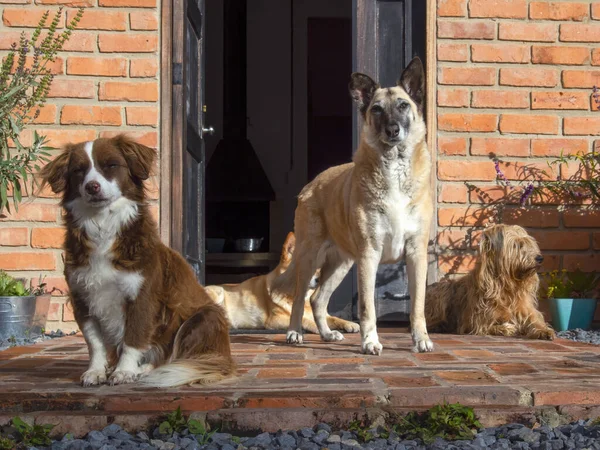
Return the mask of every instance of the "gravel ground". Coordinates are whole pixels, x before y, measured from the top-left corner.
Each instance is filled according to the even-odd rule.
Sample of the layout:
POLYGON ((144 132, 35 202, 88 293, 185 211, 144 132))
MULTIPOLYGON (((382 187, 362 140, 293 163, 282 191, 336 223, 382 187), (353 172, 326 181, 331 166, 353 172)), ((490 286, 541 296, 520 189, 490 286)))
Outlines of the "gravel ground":
POLYGON ((361 444, 355 433, 348 431, 334 431, 326 424, 320 424, 313 428, 306 428, 291 432, 263 433, 253 437, 232 438, 232 435, 225 433, 215 433, 208 444, 201 445, 194 435, 189 435, 185 429, 183 433, 169 436, 160 435, 157 428, 151 436, 142 431, 134 436, 124 431, 117 424, 112 424, 100 431, 90 431, 85 439, 74 439, 67 436, 60 441, 56 441, 47 449, 56 450, 115 450, 119 449, 192 450, 248 450, 271 449, 294 450, 315 450, 319 449, 342 450, 357 448, 407 450, 507 449, 534 450, 589 449, 600 450, 600 425, 595 425, 590 421, 581 421, 553 428, 543 426, 533 430, 520 424, 511 424, 495 428, 487 428, 478 433, 473 440, 448 442, 440 439, 428 445, 423 444, 420 440, 400 440, 393 432, 388 439, 379 438, 377 432, 373 430, 376 437, 371 442, 361 444))
POLYGON ((34 336, 25 338, 17 338, 4 340, 0 340, 0 351, 4 350, 11 347, 32 345, 45 340, 59 338, 71 335, 76 334, 76 332, 66 333, 60 330, 56 331, 52 331, 43 335, 34 336))
POLYGON ((587 331, 579 328, 560 332, 556 333, 558 337, 575 341, 595 344, 600 346, 600 329, 587 331))

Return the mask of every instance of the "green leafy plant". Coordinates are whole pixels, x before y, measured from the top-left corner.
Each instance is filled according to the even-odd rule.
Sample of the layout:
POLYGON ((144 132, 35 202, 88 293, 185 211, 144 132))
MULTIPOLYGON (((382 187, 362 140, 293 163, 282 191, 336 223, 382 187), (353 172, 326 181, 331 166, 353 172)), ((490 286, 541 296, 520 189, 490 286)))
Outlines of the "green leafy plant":
POLYGON ((202 422, 194 419, 188 419, 188 429, 190 433, 195 435, 197 440, 200 445, 204 445, 208 443, 211 437, 215 434, 217 430, 209 431, 206 429, 206 425, 202 422))
POLYGON ((404 417, 400 417, 398 423, 392 426, 392 430, 403 438, 413 439, 418 438, 427 443, 433 442, 437 438, 441 438, 447 440, 472 439, 478 429, 483 428, 477 419, 472 408, 457 403, 451 404, 447 404, 437 405, 422 413, 411 412, 404 417))
POLYGON ((18 44, 14 42, 0 66, 0 213, 5 210, 10 212, 9 195, 11 191, 15 210, 22 199, 23 193, 27 193, 27 183, 30 178, 35 184, 34 171, 39 170, 39 164, 47 162, 49 157, 46 138, 34 131, 32 145, 25 145, 22 133, 26 125, 37 118, 46 101, 53 78, 49 64, 55 61, 57 55, 62 49, 83 15, 83 8, 79 9, 76 15, 66 26, 65 31, 57 32, 63 9, 59 8, 48 26, 46 34, 42 38, 42 29, 46 27, 49 17, 49 11, 45 12, 29 39, 23 31, 18 44))
POLYGON ((15 279, 3 271, 0 271, 0 296, 28 296, 32 293, 25 287, 21 281, 15 279))
POLYGON ((52 442, 49 435, 55 425, 47 424, 40 425, 36 424, 32 426, 28 424, 18 417, 14 417, 12 420, 12 425, 15 429, 18 435, 18 441, 22 442, 23 445, 27 447, 32 447, 49 446, 52 442))
POLYGON ((159 432, 164 435, 169 435, 175 432, 180 433, 187 428, 190 433, 195 435, 201 446, 207 443, 217 430, 208 431, 206 426, 203 422, 193 419, 186 419, 181 411, 179 406, 176 411, 169 413, 166 417, 166 419, 159 424, 159 432))
POLYGON ((162 434, 171 434, 175 431, 179 433, 185 429, 187 425, 187 422, 181 411, 179 406, 176 411, 170 413, 166 416, 166 420, 160 423, 159 428, 159 432, 162 434))
POLYGON ((16 448, 17 444, 15 440, 5 437, 0 437, 0 450, 12 450, 16 448))
POLYGON ((363 442, 368 442, 374 438, 374 437, 370 431, 368 431, 366 425, 362 421, 358 420, 353 420, 355 421, 351 421, 347 429, 356 433, 359 439, 363 442))
POLYGON ((556 270, 542 274, 542 286, 540 296, 546 298, 596 298, 600 284, 600 274, 593 272, 585 273, 578 268, 574 272, 569 272, 564 269, 560 271, 556 270))

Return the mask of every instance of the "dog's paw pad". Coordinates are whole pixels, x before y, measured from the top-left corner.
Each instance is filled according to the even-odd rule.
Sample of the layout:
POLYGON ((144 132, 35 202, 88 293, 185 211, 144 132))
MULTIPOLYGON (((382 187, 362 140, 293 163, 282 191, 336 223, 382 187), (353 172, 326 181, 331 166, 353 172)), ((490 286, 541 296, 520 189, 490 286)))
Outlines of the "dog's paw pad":
POLYGON ((288 344, 302 344, 303 342, 303 334, 296 331, 288 331, 286 340, 288 344))
POLYGON ((380 356, 382 352, 383 346, 378 342, 367 342, 362 345, 362 353, 369 355, 375 355, 380 356))
POLYGON ((86 387, 103 384, 107 381, 107 376, 105 370, 97 370, 89 370, 83 373, 81 377, 82 386, 86 387))
POLYGON ((432 352, 434 348, 433 342, 427 337, 426 338, 415 340, 413 348, 413 352, 418 353, 432 352))
POLYGON ((326 342, 330 342, 339 341, 343 340, 344 338, 343 334, 338 331, 334 330, 333 330, 329 333, 321 336, 322 340, 326 342))
POLYGON ((119 370, 115 370, 109 379, 109 384, 112 385, 124 384, 133 383, 138 379, 140 374, 135 372, 129 371, 119 370))

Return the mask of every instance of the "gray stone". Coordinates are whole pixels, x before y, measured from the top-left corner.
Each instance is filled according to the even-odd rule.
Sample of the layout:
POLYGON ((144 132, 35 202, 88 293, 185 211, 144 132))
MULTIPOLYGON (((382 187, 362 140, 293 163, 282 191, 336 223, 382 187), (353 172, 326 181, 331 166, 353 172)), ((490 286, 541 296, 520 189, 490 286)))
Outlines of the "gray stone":
POLYGON ((369 442, 368 444, 369 448, 378 449, 387 449, 388 447, 388 443, 386 439, 376 439, 374 440, 369 442))
POLYGON ((226 443, 230 441, 232 437, 232 435, 228 433, 214 433, 211 438, 211 442, 216 442, 214 443, 222 444, 226 443))
POLYGON ((326 441, 331 444, 334 443, 339 443, 341 442, 341 438, 339 435, 335 434, 331 434, 327 439, 326 441))
POLYGON ((108 438, 105 434, 99 431, 93 430, 88 433, 86 437, 90 442, 96 441, 103 442, 101 441, 106 441, 108 438))
POLYGON ((144 442, 149 442, 150 438, 149 437, 145 432, 141 431, 142 432, 138 432, 136 436, 137 438, 144 442))
POLYGON ((193 441, 183 448, 185 448, 185 450, 199 450, 201 447, 199 443, 195 440, 191 440, 193 441))
POLYGON ((341 434, 341 439, 342 441, 356 438, 356 435, 352 432, 346 431, 342 431, 341 434))
POLYGON ((512 442, 519 441, 523 441, 529 444, 540 441, 540 434, 535 432, 525 427, 520 428, 516 428, 512 429, 508 432, 508 437, 512 442))
POLYGON ((104 444, 100 449, 101 450, 117 450, 117 447, 113 445, 108 444, 104 444))
POLYGON ((123 429, 118 425, 113 423, 105 427, 102 431, 104 434, 110 437, 114 437, 117 433, 121 431, 123 429))
POLYGON ((476 437, 478 438, 474 439, 472 445, 476 448, 486 448, 488 445, 485 440, 485 439, 481 437, 476 437))
POLYGON ((223 446, 222 444, 221 450, 236 450, 236 447, 233 446, 229 444, 224 444, 223 446))
POLYGON ((326 440, 329 436, 329 433, 325 430, 319 430, 312 438, 313 442, 319 443, 319 444, 326 440))
POLYGON ((87 441, 79 439, 71 441, 65 443, 63 448, 67 450, 85 450, 91 448, 91 446, 87 441))
POLYGON ((286 433, 282 433, 282 434, 276 437, 275 440, 277 444, 283 447, 284 446, 294 447, 296 444, 296 439, 292 436, 291 435, 286 433))
POLYGON ((305 442, 299 446, 300 450, 319 450, 319 448, 320 448, 318 444, 311 442, 305 442))
POLYGON ((495 436, 491 435, 487 435, 483 438, 486 445, 487 446, 492 446, 497 440, 495 436))
POLYGON ((314 436, 315 434, 315 433, 312 429, 307 427, 302 429, 298 432, 299 435, 306 438, 310 438, 314 436))
POLYGON ((341 443, 346 446, 351 447, 360 447, 360 444, 354 439, 343 439, 341 443))
POLYGON ((328 450, 341 450, 341 445, 338 443, 334 443, 327 446, 328 450))
POLYGON ((133 436, 125 431, 124 430, 120 430, 122 431, 117 432, 114 437, 123 441, 127 441, 133 438, 133 436))
POLYGON ((407 450, 405 445, 401 443, 398 443, 394 448, 394 450, 407 450))
POLYGON ((331 431, 332 431, 330 426, 326 423, 318 423, 315 428, 316 432, 320 431, 321 430, 327 431, 330 435, 331 431))
POLYGON ((550 439, 552 440, 548 440, 546 443, 551 445, 552 450, 562 450, 564 447, 564 442, 560 439, 550 439))

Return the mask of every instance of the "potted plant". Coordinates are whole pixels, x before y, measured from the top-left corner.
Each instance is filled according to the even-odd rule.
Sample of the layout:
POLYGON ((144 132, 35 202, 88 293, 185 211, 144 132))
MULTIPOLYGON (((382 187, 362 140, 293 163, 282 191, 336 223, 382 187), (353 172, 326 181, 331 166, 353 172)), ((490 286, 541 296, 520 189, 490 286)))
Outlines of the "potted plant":
POLYGON ((43 36, 42 31, 49 17, 48 10, 42 17, 29 39, 23 31, 18 44, 13 43, 9 52, 0 63, 0 213, 6 211, 10 212, 10 196, 12 196, 12 204, 16 210, 26 190, 28 181, 39 168, 39 164, 47 161, 48 156, 45 137, 34 132, 32 144, 28 146, 24 144, 22 133, 25 126, 36 119, 45 103, 53 78, 49 63, 54 62, 58 52, 63 48, 83 14, 83 9, 79 9, 77 14, 67 25, 64 31, 57 33, 63 8, 59 8, 43 36))
POLYGON ((50 293, 46 292, 45 285, 42 279, 35 289, 27 289, 22 280, 15 279, 3 271, 0 271, 0 341, 14 338, 29 337, 43 333, 48 313, 50 301, 50 293))
POLYGON ((600 283, 600 275, 595 272, 584 272, 578 269, 572 272, 556 270, 543 275, 545 290, 545 296, 549 302, 553 326, 556 331, 564 331, 570 329, 580 328, 585 330, 591 327, 597 305, 597 296, 600 283))

